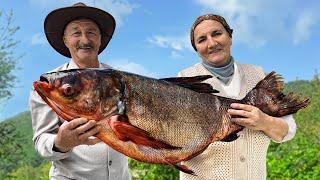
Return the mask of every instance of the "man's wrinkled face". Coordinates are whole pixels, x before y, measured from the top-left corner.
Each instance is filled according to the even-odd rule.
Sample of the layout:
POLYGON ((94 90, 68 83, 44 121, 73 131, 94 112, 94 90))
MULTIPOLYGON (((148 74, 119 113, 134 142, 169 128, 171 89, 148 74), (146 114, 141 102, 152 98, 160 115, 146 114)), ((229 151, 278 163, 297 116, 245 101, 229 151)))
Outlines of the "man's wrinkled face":
POLYGON ((75 62, 84 62, 97 59, 99 50, 101 43, 101 33, 99 28, 95 22, 89 19, 79 19, 72 21, 66 26, 63 39, 65 44, 69 50, 72 58, 75 62))

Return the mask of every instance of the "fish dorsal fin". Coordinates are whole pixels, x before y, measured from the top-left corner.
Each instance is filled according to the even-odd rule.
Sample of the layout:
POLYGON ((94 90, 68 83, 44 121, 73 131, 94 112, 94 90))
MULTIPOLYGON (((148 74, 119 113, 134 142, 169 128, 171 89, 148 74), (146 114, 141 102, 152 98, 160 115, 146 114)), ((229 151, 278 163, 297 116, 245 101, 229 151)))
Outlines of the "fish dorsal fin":
POLYGON ((206 83, 203 83, 201 82, 212 77, 211 75, 201 75, 203 76, 185 77, 180 77, 164 78, 159 80, 161 80, 172 83, 179 86, 195 91, 201 93, 219 93, 219 91, 213 88, 210 84, 206 83))
POLYGON ((215 89, 213 89, 211 85, 206 83, 194 83, 186 84, 188 83, 184 84, 180 83, 175 85, 177 85, 194 91, 201 93, 219 93, 219 91, 215 89))
POLYGON ((201 76, 185 77, 177 77, 163 78, 159 80, 162 80, 173 83, 197 83, 201 82, 210 78, 212 78, 212 76, 210 75, 199 75, 201 76))

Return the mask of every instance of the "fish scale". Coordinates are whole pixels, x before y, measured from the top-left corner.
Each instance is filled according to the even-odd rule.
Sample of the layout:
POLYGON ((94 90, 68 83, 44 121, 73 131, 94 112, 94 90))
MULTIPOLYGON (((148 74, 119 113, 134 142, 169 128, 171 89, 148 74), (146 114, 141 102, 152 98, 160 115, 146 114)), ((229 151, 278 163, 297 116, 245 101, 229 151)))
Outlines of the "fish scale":
POLYGON ((237 139, 237 133, 244 128, 231 122, 227 111, 231 103, 235 102, 252 105, 257 107, 267 114, 278 117, 294 113, 308 105, 310 100, 291 93, 286 96, 282 93, 284 81, 273 71, 262 80, 241 100, 221 97, 210 93, 217 93, 209 84, 201 83, 212 76, 204 76, 156 79, 146 77, 135 74, 109 69, 75 69, 49 73, 41 75, 40 81, 34 81, 34 88, 46 103, 62 118, 69 121, 79 117, 96 120, 101 130, 96 136, 114 149, 136 160, 151 163, 168 164, 186 173, 195 174, 188 167, 177 164, 182 161, 191 159, 205 150, 210 144, 216 141, 233 141, 237 139))
MULTIPOLYGON (((184 147, 188 144, 197 144, 192 142, 208 142, 208 140, 216 130, 221 126, 221 122, 218 116, 213 112, 217 112, 216 106, 211 106, 219 100, 210 95, 205 95, 199 96, 199 94, 195 94, 194 91, 184 88, 173 86, 169 83, 159 83, 155 81, 150 82, 157 85, 150 85, 149 79, 144 80, 140 80, 140 84, 132 86, 135 83, 129 84, 128 91, 129 100, 128 103, 127 113, 130 123, 149 132, 151 136, 164 141, 174 146, 180 147, 184 147), (136 113, 132 107, 137 107, 137 103, 139 107, 144 103, 144 113, 136 113), (206 113, 203 113, 203 107, 207 107, 206 113), (166 124, 168 128, 161 128, 166 124), (158 93, 155 95, 151 95, 156 92, 158 93), (200 123, 196 121, 200 119, 200 123), (182 124, 187 124, 184 126, 180 125, 182 124), (193 125, 198 124, 197 127, 193 125), (197 138, 194 137, 196 133, 197 138)), ((138 80, 132 78, 140 78, 135 76, 125 77, 128 81, 137 82, 138 80)))

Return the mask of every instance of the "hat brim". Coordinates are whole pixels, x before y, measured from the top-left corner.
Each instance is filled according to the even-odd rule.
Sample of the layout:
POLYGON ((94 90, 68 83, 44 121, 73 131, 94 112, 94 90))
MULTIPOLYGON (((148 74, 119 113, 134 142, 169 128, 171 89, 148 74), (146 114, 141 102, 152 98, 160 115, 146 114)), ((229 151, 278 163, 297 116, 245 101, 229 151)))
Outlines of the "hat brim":
POLYGON ((65 45, 63 41, 63 36, 66 25, 70 22, 75 19, 82 18, 87 18, 93 20, 97 24, 100 29, 101 33, 101 45, 98 53, 100 54, 106 47, 111 39, 115 29, 116 24, 113 16, 106 12, 100 9, 92 7, 84 6, 75 6, 69 7, 62 8, 55 10, 48 14, 45 20, 44 24, 44 28, 47 40, 54 49, 61 54, 67 57, 71 57, 69 50, 65 45))

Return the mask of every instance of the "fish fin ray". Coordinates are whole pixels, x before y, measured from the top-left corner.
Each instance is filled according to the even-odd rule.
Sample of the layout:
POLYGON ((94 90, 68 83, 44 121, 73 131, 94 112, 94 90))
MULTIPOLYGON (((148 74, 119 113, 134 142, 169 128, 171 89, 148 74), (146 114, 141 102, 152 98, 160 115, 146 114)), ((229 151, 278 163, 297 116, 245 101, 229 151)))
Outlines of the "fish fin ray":
POLYGON ((187 166, 183 165, 176 164, 172 164, 172 166, 181 171, 188 174, 195 176, 197 176, 194 171, 188 168, 187 166))
POLYGON ((162 78, 158 80, 161 80, 173 83, 194 83, 201 82, 207 79, 212 78, 212 76, 210 75, 199 75, 201 76, 185 77, 178 77, 162 78))
POLYGON ((238 132, 242 131, 244 128, 245 127, 235 124, 233 124, 229 130, 229 132, 233 132, 232 133, 228 135, 221 140, 219 141, 226 142, 231 142, 237 139, 238 139, 239 135, 238 136, 238 132))
POLYGON ((186 77, 181 77, 163 78, 159 80, 161 80, 172 83, 179 86, 195 91, 201 93, 219 93, 219 91, 213 88, 210 84, 204 83, 201 82, 212 77, 211 75, 200 75, 202 76, 186 77))
POLYGON ((278 103, 279 110, 278 112, 279 116, 283 116, 287 114, 291 114, 296 112, 301 109, 307 107, 310 102, 310 99, 308 98, 301 98, 298 94, 294 93, 289 93, 287 96, 282 99, 283 100, 278 103))
POLYGON ((214 90, 210 84, 202 83, 193 83, 191 84, 176 84, 176 85, 192 90, 196 92, 203 93, 219 93, 219 91, 215 89, 214 90))
POLYGON ((181 149, 180 147, 176 147, 169 144, 161 140, 151 137, 149 133, 146 131, 141 129, 134 126, 129 123, 120 121, 109 121, 110 125, 116 135, 120 140, 125 141, 131 141, 138 145, 141 145, 151 147, 155 149, 163 149, 161 148, 168 149, 181 149))
POLYGON ((272 93, 273 95, 277 97, 277 96, 281 96, 283 95, 282 92, 284 88, 284 84, 282 76, 278 74, 274 71, 273 71, 267 75, 264 79, 257 83, 256 88, 265 89, 272 93))
POLYGON ((309 98, 302 96, 296 93, 283 94, 284 85, 283 78, 279 75, 272 71, 251 90, 241 102, 242 103, 249 104, 257 107, 264 112, 269 115, 277 117, 281 117, 287 115, 295 113, 299 110, 308 106, 310 102, 309 98))
POLYGON ((219 141, 227 142, 231 142, 237 139, 238 139, 239 135, 237 133, 233 133, 227 136, 221 140, 219 141))
POLYGON ((165 158, 165 161, 167 164, 172 166, 180 171, 181 171, 188 174, 195 176, 198 176, 194 173, 195 172, 188 167, 189 166, 178 164, 172 163, 172 160, 169 158, 165 158))

